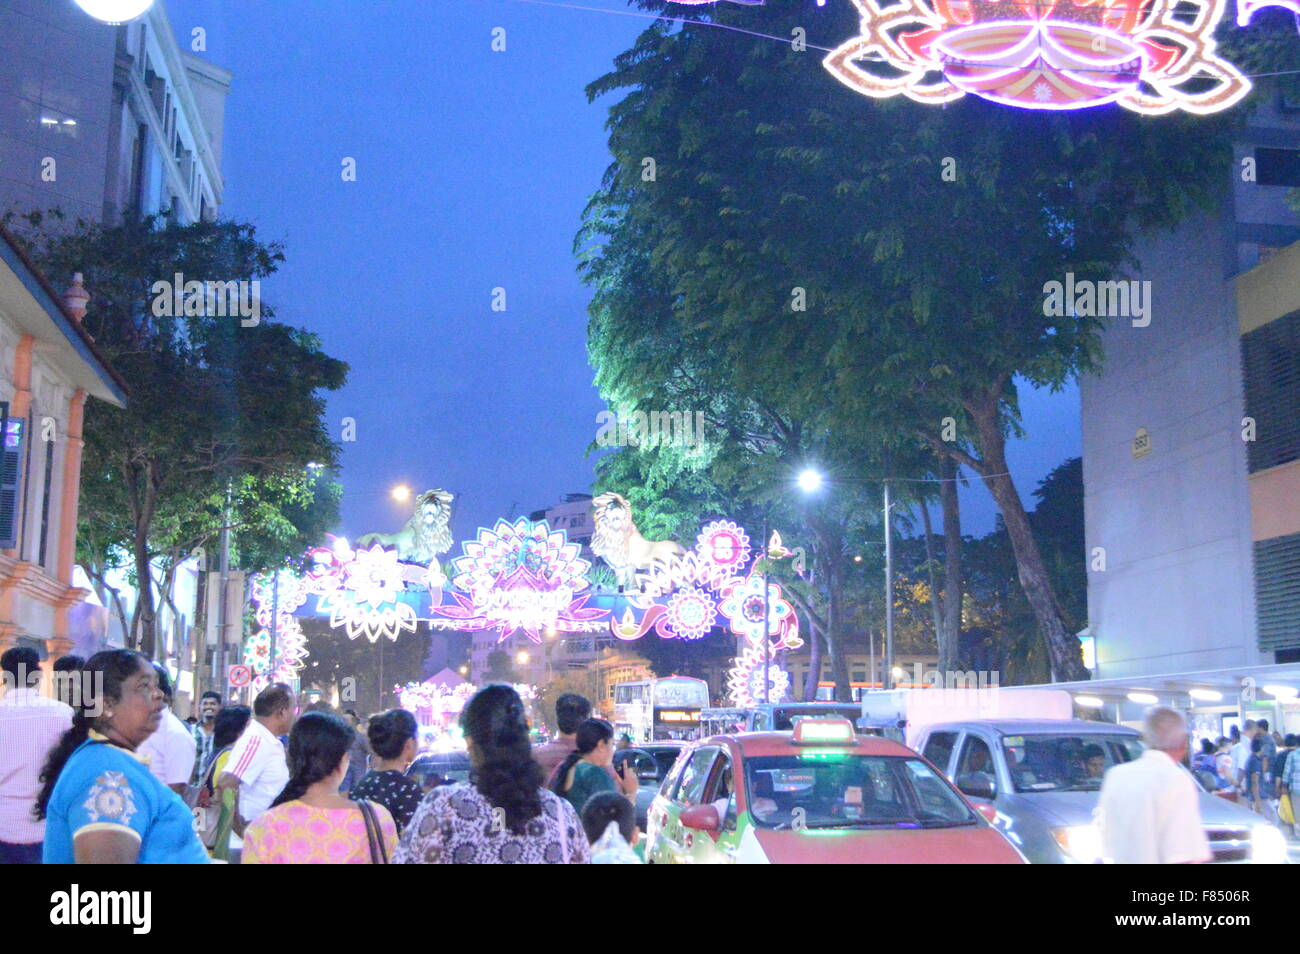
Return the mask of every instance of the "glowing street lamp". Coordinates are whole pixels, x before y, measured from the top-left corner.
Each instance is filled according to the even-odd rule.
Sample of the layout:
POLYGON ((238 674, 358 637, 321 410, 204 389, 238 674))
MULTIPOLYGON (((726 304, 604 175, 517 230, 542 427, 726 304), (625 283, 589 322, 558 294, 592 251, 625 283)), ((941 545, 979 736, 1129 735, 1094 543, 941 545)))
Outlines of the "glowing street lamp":
POLYGON ((824 481, 822 475, 817 471, 811 468, 807 468, 798 475, 797 482, 800 489, 806 493, 812 493, 818 490, 822 487, 824 481))
POLYGON ((517 655, 516 658, 517 663, 521 665, 526 665, 530 659, 529 653, 524 650, 520 650, 517 655))
POLYGON ((134 19, 145 13, 153 6, 154 0, 75 0, 76 4, 88 15, 109 25, 117 25, 134 19))

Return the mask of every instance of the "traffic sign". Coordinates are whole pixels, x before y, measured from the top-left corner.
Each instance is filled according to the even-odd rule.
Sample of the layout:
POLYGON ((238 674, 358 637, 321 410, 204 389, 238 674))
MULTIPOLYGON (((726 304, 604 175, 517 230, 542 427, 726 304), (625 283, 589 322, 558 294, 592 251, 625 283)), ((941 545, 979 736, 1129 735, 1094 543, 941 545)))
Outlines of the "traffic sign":
POLYGON ((252 672, 249 666, 241 664, 231 665, 228 669, 228 682, 231 687, 242 687, 247 685, 251 682, 252 672))

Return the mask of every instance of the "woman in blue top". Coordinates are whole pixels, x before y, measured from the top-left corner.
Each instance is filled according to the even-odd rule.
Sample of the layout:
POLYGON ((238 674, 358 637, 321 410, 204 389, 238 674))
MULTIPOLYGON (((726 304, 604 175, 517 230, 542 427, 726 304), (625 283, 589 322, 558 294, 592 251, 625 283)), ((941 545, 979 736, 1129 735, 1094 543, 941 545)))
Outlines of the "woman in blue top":
POLYGON ((554 777, 552 790, 569 801, 580 816, 588 799, 597 792, 617 790, 612 762, 615 749, 613 741, 613 727, 609 722, 599 719, 587 719, 578 726, 575 735, 576 747, 559 766, 554 777))
POLYGON ((41 776, 42 787, 34 813, 47 821, 42 861, 47 864, 207 863, 209 859, 195 831, 193 814, 179 795, 153 776, 135 749, 159 727, 165 706, 156 673, 143 654, 119 648, 94 654, 83 669, 79 706, 74 706, 73 724, 50 753, 41 776))

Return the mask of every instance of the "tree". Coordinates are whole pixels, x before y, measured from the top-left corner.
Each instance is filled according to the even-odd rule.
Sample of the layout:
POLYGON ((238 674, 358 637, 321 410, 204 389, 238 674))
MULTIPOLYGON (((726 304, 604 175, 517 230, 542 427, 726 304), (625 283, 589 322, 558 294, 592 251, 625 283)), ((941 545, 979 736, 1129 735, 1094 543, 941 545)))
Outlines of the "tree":
POLYGON ((520 683, 521 679, 515 669, 508 653, 502 650, 498 649, 489 653, 486 659, 486 666, 483 679, 488 683, 504 683, 512 685, 520 683))
POLYGON ((93 402, 86 407, 80 538, 86 563, 102 579, 103 570, 128 553, 139 597, 130 632, 135 645, 150 656, 156 649, 156 584, 166 582, 169 571, 196 547, 209 542, 225 517, 227 498, 239 526, 249 532, 245 544, 266 565, 288 557, 305 529, 315 531, 323 519, 333 520, 337 499, 314 488, 306 469, 311 464, 333 467, 338 447, 326 434, 323 393, 343 386, 347 365, 327 355, 311 333, 274 321, 274 308, 260 301, 260 314, 227 315, 212 299, 186 298, 180 314, 172 314, 177 290, 171 287, 176 274, 187 282, 259 282, 274 272, 284 256, 279 243, 262 244, 251 225, 233 222, 167 224, 161 215, 109 227, 80 221, 70 232, 45 228, 40 214, 28 216, 23 240, 48 275, 83 273, 92 298, 83 325, 131 388, 126 409, 93 402), (163 556, 163 581, 156 581, 150 563, 163 556))
MULTIPOLYGON (((998 504, 1015 558, 1017 575, 1057 678, 1087 677, 1006 460, 1006 439, 1019 431, 1018 386, 1057 388, 1099 364, 1102 318, 1044 313, 1044 285, 1071 273, 1079 280, 1108 280, 1133 264, 1129 251, 1140 230, 1171 226, 1212 199, 1228 170, 1229 136, 1240 116, 1146 118, 1109 108, 1062 113, 1009 109, 970 96, 941 109, 900 100, 871 101, 834 84, 814 55, 759 37, 660 19, 615 61, 615 70, 588 86, 590 99, 619 92, 608 125, 613 162, 588 209, 579 242, 584 277, 595 287, 589 340, 598 384, 613 404, 648 407, 694 390, 707 414, 723 409, 730 434, 754 439, 743 423, 759 419, 757 447, 794 433, 828 446, 851 440, 865 451, 850 467, 875 478, 912 476, 900 458, 917 443, 977 473, 998 504), (940 175, 948 157, 956 162, 956 182, 940 175), (655 158, 653 179, 645 177, 645 158, 655 158)), ((832 46, 855 29, 852 9, 826 9, 809 21, 802 2, 775 0, 761 7, 701 9, 696 17, 774 37, 804 27, 810 48, 832 46)), ((639 0, 643 10, 668 11, 660 0, 639 0)))

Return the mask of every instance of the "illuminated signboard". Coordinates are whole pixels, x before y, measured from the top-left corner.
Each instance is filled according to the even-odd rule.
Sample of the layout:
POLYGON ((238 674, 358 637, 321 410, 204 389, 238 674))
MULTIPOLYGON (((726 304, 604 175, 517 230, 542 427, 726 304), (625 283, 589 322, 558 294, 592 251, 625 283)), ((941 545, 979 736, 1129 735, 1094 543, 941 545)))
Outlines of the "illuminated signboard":
POLYGON ((657 709, 655 713, 656 722, 669 723, 698 723, 701 710, 689 710, 657 709))

